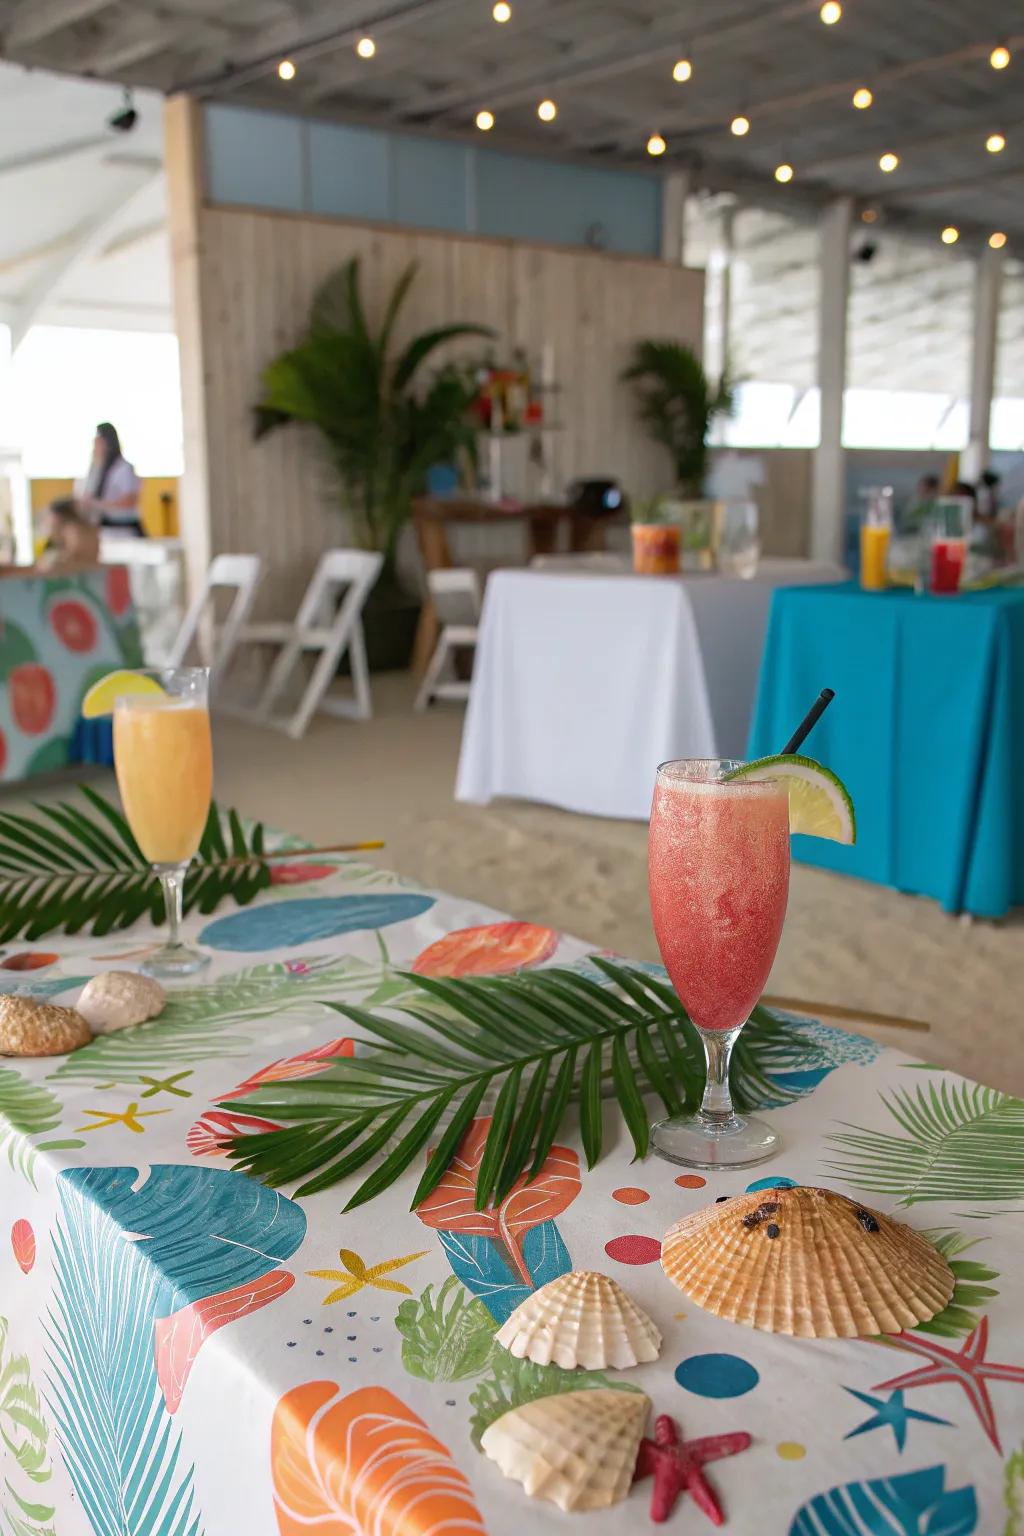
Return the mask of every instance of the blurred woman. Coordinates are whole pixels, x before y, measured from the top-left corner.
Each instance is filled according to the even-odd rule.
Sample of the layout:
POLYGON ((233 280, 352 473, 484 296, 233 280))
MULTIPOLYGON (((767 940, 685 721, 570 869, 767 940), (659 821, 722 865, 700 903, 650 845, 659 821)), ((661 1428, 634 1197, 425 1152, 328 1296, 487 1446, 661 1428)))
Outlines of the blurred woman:
POLYGON ((132 465, 124 458, 117 432, 110 422, 98 424, 93 446, 92 462, 85 478, 76 489, 76 508, 81 515, 100 526, 131 536, 144 537, 144 532, 139 515, 139 498, 141 482, 132 465))

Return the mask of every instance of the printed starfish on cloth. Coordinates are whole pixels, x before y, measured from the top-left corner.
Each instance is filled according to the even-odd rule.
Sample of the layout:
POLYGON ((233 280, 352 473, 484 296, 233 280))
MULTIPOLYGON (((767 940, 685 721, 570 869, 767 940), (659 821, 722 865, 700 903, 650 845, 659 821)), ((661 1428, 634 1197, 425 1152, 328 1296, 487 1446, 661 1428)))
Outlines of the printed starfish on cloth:
POLYGON ((893 1431, 898 1451, 902 1452, 905 1447, 908 1421, 914 1420, 951 1427, 950 1422, 934 1415, 905 1407, 903 1390, 893 1391, 887 1400, 875 1397, 845 1386, 844 1390, 864 1404, 876 1410, 872 1417, 849 1432, 843 1439, 853 1438, 874 1429, 888 1425, 893 1431))
POLYGON ((119 1124, 123 1124, 128 1130, 137 1133, 143 1133, 146 1128, 139 1122, 144 1118, 168 1113, 168 1110, 140 1110, 138 1102, 132 1101, 124 1112, 109 1112, 85 1108, 82 1113, 96 1117, 96 1123, 77 1127, 78 1132, 86 1132, 119 1124))
POLYGON ((390 1272, 426 1255, 427 1250, 381 1262, 368 1268, 361 1257, 352 1250, 339 1249, 339 1257, 343 1266, 343 1270, 325 1269, 306 1272, 309 1277, 337 1280, 343 1282, 324 1298, 323 1305, 328 1305, 351 1296, 367 1286, 408 1296, 412 1294, 410 1288, 400 1282, 383 1278, 390 1272))
POLYGON ((725 1520, 716 1496, 703 1474, 704 1463, 742 1452, 751 1445, 751 1436, 745 1432, 708 1436, 689 1441, 680 1441, 677 1423, 669 1416, 661 1415, 656 1419, 654 1439, 642 1438, 638 1452, 634 1482, 653 1474, 654 1480, 650 1510, 651 1519, 658 1523, 666 1521, 673 1510, 680 1493, 687 1491, 714 1525, 721 1526, 725 1520))
POLYGON ((924 1356, 929 1364, 878 1384, 873 1391, 899 1389, 954 1382, 962 1386, 990 1441, 1000 1456, 1002 1451, 994 1412, 985 1380, 999 1380, 1024 1384, 1024 1368, 985 1361, 988 1338, 988 1317, 983 1316, 960 1350, 953 1351, 922 1335, 902 1333, 893 1337, 892 1342, 907 1350, 924 1356))

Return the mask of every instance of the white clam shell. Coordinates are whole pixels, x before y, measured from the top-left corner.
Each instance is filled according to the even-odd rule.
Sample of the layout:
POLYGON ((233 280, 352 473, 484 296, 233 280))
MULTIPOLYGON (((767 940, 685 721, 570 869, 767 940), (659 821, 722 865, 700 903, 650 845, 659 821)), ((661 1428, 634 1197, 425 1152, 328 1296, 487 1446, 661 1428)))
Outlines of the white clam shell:
POLYGON ((624 1369, 659 1358, 662 1334, 654 1323, 614 1279, 595 1271, 573 1271, 542 1286, 517 1307, 496 1334, 496 1341, 517 1357, 544 1365, 553 1363, 565 1369, 581 1368, 589 1370, 624 1369))
POLYGON ((93 977, 83 989, 77 1004, 77 1010, 98 1034, 135 1026, 159 1015, 165 1006, 166 994, 163 988, 153 979, 129 972, 109 971, 93 977))
POLYGON ((641 1392, 599 1388, 540 1398, 509 1411, 487 1427, 481 1439, 482 1449, 507 1477, 521 1483, 528 1495, 549 1500, 565 1511, 602 1509, 624 1500, 632 1483, 638 1450, 651 1401, 641 1392))

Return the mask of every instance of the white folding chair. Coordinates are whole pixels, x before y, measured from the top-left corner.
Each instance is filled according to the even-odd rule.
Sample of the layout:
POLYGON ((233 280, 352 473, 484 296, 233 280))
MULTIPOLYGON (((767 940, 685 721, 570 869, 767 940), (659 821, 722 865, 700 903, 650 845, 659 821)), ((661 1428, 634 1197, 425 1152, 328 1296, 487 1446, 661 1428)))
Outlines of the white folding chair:
POLYGON ((226 672, 236 649, 245 622, 251 609, 262 571, 262 559, 256 554, 220 554, 211 562, 203 587, 196 595, 185 616, 164 664, 169 667, 182 666, 199 634, 207 606, 213 601, 215 592, 221 589, 234 590, 235 594, 223 625, 211 630, 212 640, 210 647, 211 692, 226 672))
POLYGON ((458 679, 455 670, 455 653, 459 650, 476 650, 481 602, 479 581, 476 571, 470 568, 433 569, 427 572, 427 585, 442 629, 413 706, 418 711, 425 710, 435 698, 466 701, 470 694, 470 682, 458 679))
POLYGON ((293 622, 271 622, 246 626, 240 637, 240 644, 276 646, 280 652, 271 669, 254 714, 263 723, 283 728, 294 740, 302 736, 316 710, 357 719, 371 718, 372 705, 361 615, 364 604, 381 570, 381 554, 338 549, 328 551, 320 558, 293 622), (294 713, 278 719, 272 712, 305 652, 320 653, 294 713), (354 695, 349 698, 327 697, 327 691, 337 672, 340 660, 348 650, 354 695))

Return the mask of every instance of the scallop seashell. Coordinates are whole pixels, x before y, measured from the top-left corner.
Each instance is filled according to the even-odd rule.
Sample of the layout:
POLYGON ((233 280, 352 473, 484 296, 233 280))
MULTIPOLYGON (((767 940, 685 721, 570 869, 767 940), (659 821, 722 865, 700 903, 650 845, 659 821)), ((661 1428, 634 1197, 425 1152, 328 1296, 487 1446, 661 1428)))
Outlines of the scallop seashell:
POLYGON ((521 1483, 528 1495, 549 1500, 565 1511, 603 1509, 624 1499, 632 1483, 638 1450, 651 1403, 643 1393, 612 1389, 593 1389, 540 1398, 507 1412, 489 1426, 481 1438, 482 1449, 506 1476, 521 1483))
POLYGON ((928 1320, 948 1304, 954 1288, 954 1275, 944 1257, 917 1232, 828 1189, 797 1186, 756 1191, 698 1211, 676 1224, 663 1239, 662 1267, 685 1295, 716 1316, 772 1332, 802 1337, 849 1337, 896 1333, 928 1320))
POLYGON ((515 1356, 543 1365, 554 1364, 566 1369, 579 1367, 590 1370, 623 1369, 658 1359, 662 1335, 654 1323, 613 1278, 594 1271, 574 1271, 553 1280, 530 1295, 511 1314, 496 1335, 496 1340, 515 1356))

